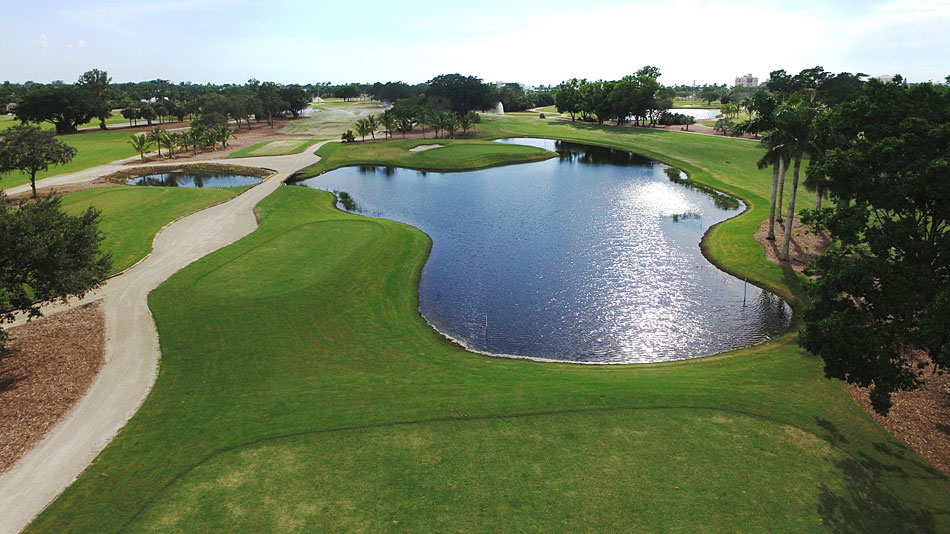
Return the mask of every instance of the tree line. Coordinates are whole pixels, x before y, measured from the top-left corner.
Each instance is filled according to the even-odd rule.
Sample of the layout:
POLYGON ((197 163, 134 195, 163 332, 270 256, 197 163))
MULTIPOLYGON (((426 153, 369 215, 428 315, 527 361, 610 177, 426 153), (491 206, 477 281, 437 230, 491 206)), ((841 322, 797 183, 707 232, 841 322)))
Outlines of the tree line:
POLYGON ((782 203, 786 171, 793 172, 779 258, 788 261, 795 220, 797 193, 802 167, 806 163, 804 186, 816 195, 816 207, 802 211, 802 221, 828 233, 832 243, 805 268, 814 278, 804 282, 810 298, 799 340, 802 346, 824 359, 826 375, 869 388, 873 408, 885 416, 892 404, 892 393, 919 388, 926 369, 941 375, 950 365, 950 166, 950 89, 945 85, 924 84, 906 85, 899 75, 889 84, 859 74, 830 73, 817 66, 791 76, 783 70, 772 71, 769 81, 749 98, 747 105, 752 119, 735 127, 735 134, 759 134, 765 151, 758 165, 772 170, 768 240, 775 240, 775 222, 782 223, 782 203), (831 207, 822 204, 826 197, 833 201, 831 207))
MULTIPOLYGON (((620 125, 631 122, 639 126, 646 124, 654 126, 662 121, 665 112, 673 106, 674 90, 659 83, 660 70, 652 66, 645 66, 635 73, 613 81, 598 80, 592 81, 574 78, 561 83, 554 94, 554 104, 559 112, 569 114, 572 120, 595 121, 602 124, 606 121, 615 121, 620 125)), ((672 124, 690 124, 691 117, 682 115, 666 117, 665 122, 672 124)))

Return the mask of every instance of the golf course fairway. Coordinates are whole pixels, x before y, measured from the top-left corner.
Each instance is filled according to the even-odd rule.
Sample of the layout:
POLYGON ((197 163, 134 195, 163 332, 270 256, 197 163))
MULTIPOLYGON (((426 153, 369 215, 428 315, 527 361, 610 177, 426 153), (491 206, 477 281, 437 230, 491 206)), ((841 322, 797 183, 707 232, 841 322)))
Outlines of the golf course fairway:
MULTIPOLYGON (((407 225, 340 212, 330 193, 286 185, 258 204, 259 228, 249 236, 182 269, 151 294, 149 302, 159 330, 162 358, 158 380, 141 409, 83 475, 36 519, 27 532, 335 531, 678 532, 940 532, 950 530, 950 481, 871 420, 850 399, 839 382, 823 378, 821 360, 797 347, 795 330, 765 345, 691 361, 651 365, 583 366, 486 357, 465 352, 431 329, 418 314, 418 280, 431 244, 426 234, 407 225)), ((752 142, 679 133, 550 123, 528 118, 487 119, 478 129, 487 137, 548 136, 629 149, 685 170, 692 178, 743 198, 747 212, 710 230, 702 246, 717 265, 780 294, 799 310, 805 299, 796 275, 766 261, 751 235, 767 213, 768 174, 754 169, 761 150, 752 142)))

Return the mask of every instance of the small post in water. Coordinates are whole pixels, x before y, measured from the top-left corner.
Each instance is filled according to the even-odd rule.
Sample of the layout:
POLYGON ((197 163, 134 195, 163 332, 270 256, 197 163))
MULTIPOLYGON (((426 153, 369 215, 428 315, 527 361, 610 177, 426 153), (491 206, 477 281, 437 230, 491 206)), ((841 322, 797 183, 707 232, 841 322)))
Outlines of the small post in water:
POLYGON ((743 307, 746 307, 746 303, 747 285, 747 278, 744 278, 744 284, 743 303, 743 307))

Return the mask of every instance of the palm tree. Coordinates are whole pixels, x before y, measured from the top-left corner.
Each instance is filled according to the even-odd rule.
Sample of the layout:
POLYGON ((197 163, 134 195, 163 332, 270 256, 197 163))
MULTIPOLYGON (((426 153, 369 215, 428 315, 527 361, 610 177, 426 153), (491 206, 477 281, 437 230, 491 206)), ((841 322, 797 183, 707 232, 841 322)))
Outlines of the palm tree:
POLYGON ((379 129, 379 124, 376 116, 371 114, 366 116, 366 120, 372 136, 373 140, 375 140, 375 131, 379 129))
POLYGON ((383 112, 380 119, 380 122, 385 129, 388 137, 392 139, 392 132, 396 127, 398 123, 398 119, 391 109, 390 109, 383 112))
POLYGON ((805 155, 814 155, 818 153, 814 139, 814 132, 813 123, 818 111, 801 100, 794 100, 782 106, 776 115, 777 129, 784 139, 785 153, 793 162, 793 180, 790 194, 783 246, 779 256, 780 260, 787 261, 789 257, 790 242, 793 229, 797 191, 800 175, 801 161, 805 155))
POLYGON ((157 126, 151 132, 147 134, 149 140, 157 145, 158 152, 158 156, 161 157, 161 148, 164 141, 163 137, 164 135, 164 130, 157 126))
POLYGON ((766 239, 774 241, 775 237, 774 229, 776 217, 776 198, 780 173, 784 176, 786 165, 786 159, 783 151, 784 147, 777 133, 773 132, 774 136, 766 136, 763 140, 763 144, 767 146, 766 152, 763 156, 757 163, 758 169, 763 169, 771 164, 772 168, 772 175, 770 199, 770 206, 769 227, 768 234, 766 239))
POLYGON ((445 114, 445 121, 443 126, 448 133, 453 139, 455 133, 459 128, 459 120, 457 116, 453 113, 450 112, 445 114))
POLYGON ((406 134, 412 131, 414 125, 414 121, 411 117, 403 117, 398 120, 398 130, 402 133, 404 138, 406 138, 406 134))
POLYGON ((355 122, 354 126, 356 130, 357 134, 361 136, 363 142, 365 142, 365 136, 370 133, 372 130, 370 125, 366 118, 360 118, 355 122))
POLYGON ((168 150, 168 156, 170 159, 173 155, 173 150, 174 140, 171 133, 166 131, 162 131, 162 141, 168 150))
POLYGON ((469 111, 461 116, 459 119, 459 123, 463 130, 463 134, 467 133, 467 129, 471 128, 476 124, 480 122, 480 118, 478 114, 474 111, 469 111))
POLYGON ((214 130, 214 139, 222 144, 222 148, 227 148, 227 144, 228 140, 235 137, 233 132, 228 125, 218 125, 214 130))
POLYGON ((145 160, 144 155, 149 149, 151 145, 151 140, 145 135, 130 134, 128 142, 139 154, 143 162, 145 160))

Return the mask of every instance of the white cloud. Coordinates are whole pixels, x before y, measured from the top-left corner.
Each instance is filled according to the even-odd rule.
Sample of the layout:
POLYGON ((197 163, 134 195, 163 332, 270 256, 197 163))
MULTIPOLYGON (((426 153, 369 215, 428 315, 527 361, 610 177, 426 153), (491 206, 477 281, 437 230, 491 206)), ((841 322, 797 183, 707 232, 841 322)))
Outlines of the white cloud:
POLYGON ((84 48, 88 43, 86 40, 82 39, 78 39, 77 41, 73 43, 69 43, 65 45, 65 48, 71 49, 78 48, 84 48))
POLYGON ((38 47, 45 49, 50 47, 50 43, 48 37, 44 34, 40 34, 38 39, 34 42, 38 47))

